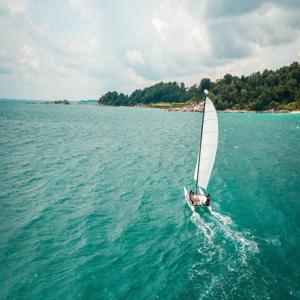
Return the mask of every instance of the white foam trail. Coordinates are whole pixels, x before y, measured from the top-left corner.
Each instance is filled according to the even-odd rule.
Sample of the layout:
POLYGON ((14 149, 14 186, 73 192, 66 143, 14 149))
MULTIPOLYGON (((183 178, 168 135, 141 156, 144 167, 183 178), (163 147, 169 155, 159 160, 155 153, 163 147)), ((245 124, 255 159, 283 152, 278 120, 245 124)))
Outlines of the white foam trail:
POLYGON ((257 243, 253 240, 254 238, 249 232, 245 231, 238 231, 238 229, 235 229, 231 218, 227 216, 224 216, 217 212, 212 212, 212 215, 216 217, 217 221, 217 223, 222 232, 225 237, 234 242, 235 247, 238 252, 240 253, 242 262, 244 265, 247 261, 248 254, 253 253, 258 253, 259 251, 257 243))
POLYGON ((218 219, 226 224, 227 224, 227 225, 232 223, 232 219, 228 216, 224 216, 217 212, 213 211, 210 213, 215 216, 218 219))
POLYGON ((192 217, 191 215, 191 220, 197 227, 205 236, 209 242, 211 242, 215 234, 215 233, 214 229, 211 228, 207 222, 203 220, 197 212, 193 212, 192 217))
POLYGON ((279 236, 275 236, 277 237, 263 238, 259 237, 257 238, 265 243, 270 244, 276 246, 281 246, 282 244, 279 236))
POLYGON ((240 229, 229 216, 225 216, 218 212, 213 211, 211 214, 206 213, 200 214, 194 212, 191 216, 191 220, 197 227, 197 233, 201 234, 197 248, 199 255, 197 261, 193 266, 189 275, 191 280, 199 283, 199 290, 200 292, 199 299, 208 299, 220 297, 226 299, 228 288, 251 282, 250 285, 255 284, 251 281, 255 276, 252 264, 253 255, 259 252, 258 245, 249 231, 240 229), (219 275, 219 268, 224 272, 224 277, 219 275), (229 278, 229 282, 223 278, 229 278))
MULTIPOLYGON (((221 238, 222 241, 224 241, 224 237, 228 242, 232 242, 238 254, 238 259, 240 263, 244 265, 247 264, 247 261, 250 254, 257 253, 259 252, 258 246, 253 237, 249 232, 245 231, 241 231, 236 227, 232 221, 231 217, 223 215, 217 212, 213 211, 211 213, 212 219, 211 217, 212 222, 209 222, 209 218, 204 219, 196 212, 193 213, 191 217, 191 221, 196 225, 200 232, 202 232, 206 239, 206 242, 215 249, 217 255, 221 258, 223 251, 218 242, 214 241, 215 237, 221 238)), ((198 251, 203 252, 203 244, 198 251)))

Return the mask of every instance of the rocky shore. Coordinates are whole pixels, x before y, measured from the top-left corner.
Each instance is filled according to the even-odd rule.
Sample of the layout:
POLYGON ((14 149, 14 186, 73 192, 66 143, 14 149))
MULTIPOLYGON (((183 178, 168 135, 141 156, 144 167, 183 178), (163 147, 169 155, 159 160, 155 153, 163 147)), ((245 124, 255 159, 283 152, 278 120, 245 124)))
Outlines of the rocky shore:
POLYGON ((192 103, 182 107, 178 107, 174 108, 170 107, 169 106, 168 111, 176 111, 193 112, 203 112, 204 102, 200 102, 202 103, 192 103))
MULTIPOLYGON (((285 113, 300 114, 300 111, 279 110, 269 109, 271 110, 258 111, 242 110, 230 109, 226 109, 219 112, 228 113, 285 113)), ((202 112, 203 110, 203 102, 199 103, 192 103, 182 107, 173 108, 171 107, 167 108, 168 111, 174 111, 193 112, 202 112)))

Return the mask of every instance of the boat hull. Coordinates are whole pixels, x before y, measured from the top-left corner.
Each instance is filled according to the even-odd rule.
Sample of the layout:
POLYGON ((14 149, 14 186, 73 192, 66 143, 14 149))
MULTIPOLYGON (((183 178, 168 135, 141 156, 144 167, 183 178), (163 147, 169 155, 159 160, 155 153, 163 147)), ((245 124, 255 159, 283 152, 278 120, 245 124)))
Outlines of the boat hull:
POLYGON ((199 205, 194 205, 190 202, 189 195, 189 194, 186 188, 184 186, 184 193, 186 201, 188 205, 193 212, 195 212, 196 208, 199 207, 205 208, 209 210, 211 213, 212 209, 211 206, 199 205))

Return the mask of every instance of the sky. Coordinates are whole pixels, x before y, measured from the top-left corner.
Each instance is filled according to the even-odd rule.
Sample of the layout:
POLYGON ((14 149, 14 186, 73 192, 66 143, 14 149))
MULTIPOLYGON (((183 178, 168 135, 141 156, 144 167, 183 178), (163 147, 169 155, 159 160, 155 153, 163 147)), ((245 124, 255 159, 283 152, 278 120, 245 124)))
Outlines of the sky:
POLYGON ((183 82, 188 86, 199 83, 202 78, 206 77, 214 80, 222 77, 227 73, 240 76, 267 69, 276 69, 300 60, 300 0, 250 0, 101 0, 0 0, 0 98, 43 99, 67 99, 71 100, 88 99, 97 99, 108 91, 115 90, 119 92, 130 93, 134 90, 148 86, 161 81, 174 81, 183 82))

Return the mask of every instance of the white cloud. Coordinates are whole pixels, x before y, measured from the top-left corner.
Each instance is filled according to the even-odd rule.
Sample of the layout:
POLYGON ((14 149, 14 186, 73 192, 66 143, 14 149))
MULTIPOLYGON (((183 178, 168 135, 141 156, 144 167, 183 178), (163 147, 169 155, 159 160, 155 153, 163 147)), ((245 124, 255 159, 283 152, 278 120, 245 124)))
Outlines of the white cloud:
POLYGON ((165 27, 167 26, 167 23, 159 18, 155 18, 153 19, 152 20, 152 24, 161 37, 161 38, 165 39, 166 37, 165 33, 164 32, 165 27))
POLYGON ((98 45, 98 41, 97 37, 93 37, 89 42, 89 45, 92 50, 97 49, 98 45))
POLYGON ((101 11, 100 7, 101 6, 97 5, 97 1, 89 0, 69 0, 70 5, 73 10, 78 11, 80 15, 83 19, 88 20, 91 22, 96 22, 96 19, 99 18, 101 11))
POLYGON ((70 4, 73 10, 78 10, 82 17, 86 18, 87 17, 88 17, 90 12, 87 5, 87 1, 85 0, 70 0, 70 4))
POLYGON ((200 43, 205 42, 204 40, 204 36, 203 36, 199 27, 195 27, 193 28, 191 33, 193 37, 196 41, 200 43))
POLYGON ((131 49, 126 51, 126 56, 130 64, 140 64, 144 65, 145 63, 143 56, 141 52, 135 49, 131 49))
POLYGON ((26 44, 24 44, 21 49, 21 56, 19 60, 19 63, 24 66, 27 67, 31 67, 35 69, 38 69, 40 65, 40 62, 37 56, 36 55, 35 50, 30 46, 26 44))
POLYGON ((300 38, 300 5, 284 4, 278 1, 255 1, 237 3, 233 0, 162 0, 144 1, 136 0, 128 1, 69 0, 68 5, 63 5, 60 1, 0 0, 0 38, 1 42, 0 59, 0 80, 0 91, 7 93, 14 91, 15 95, 0 95, 30 98, 32 94, 38 97, 97 98, 109 90, 128 92, 162 80, 183 81, 188 85, 198 83, 202 77, 221 78, 225 73, 248 74, 262 68, 274 68, 299 60, 300 38), (51 88, 50 83, 56 85, 56 89, 51 88), (25 14, 30 9, 30 14, 25 14))
POLYGON ((147 80, 138 74, 131 68, 126 67, 121 76, 122 80, 124 83, 126 92, 130 91, 130 90, 143 87, 147 85, 153 84, 154 81, 148 80, 147 80))
POLYGON ((12 14, 10 15, 26 13, 28 11, 29 5, 28 1, 26 0, 0 0, 0 10, 8 11, 12 14))

